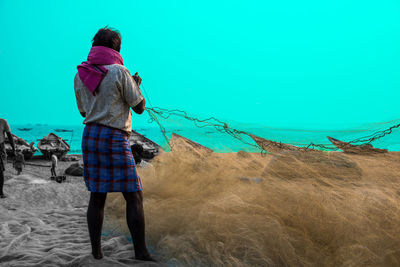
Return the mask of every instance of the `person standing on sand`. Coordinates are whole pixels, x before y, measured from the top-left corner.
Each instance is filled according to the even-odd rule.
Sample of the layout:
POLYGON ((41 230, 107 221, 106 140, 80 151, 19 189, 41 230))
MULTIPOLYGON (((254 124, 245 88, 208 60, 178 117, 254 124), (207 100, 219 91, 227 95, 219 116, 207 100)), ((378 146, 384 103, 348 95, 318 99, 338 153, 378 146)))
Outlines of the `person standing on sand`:
POLYGON ((120 54, 121 36, 119 32, 106 27, 99 30, 92 40, 92 47, 88 56, 87 61, 78 66, 78 72, 75 77, 74 84, 77 105, 80 113, 85 118, 83 122, 85 126, 82 140, 82 149, 84 168, 84 180, 87 188, 91 193, 87 213, 87 218, 93 257, 100 260, 103 256, 101 249, 101 235, 106 197, 108 192, 122 192, 126 202, 126 212, 127 224, 132 237, 136 260, 155 261, 150 255, 145 244, 145 224, 143 206, 142 183, 137 173, 134 159, 131 150, 128 138, 132 128, 132 114, 130 110, 132 108, 135 113, 142 114, 145 109, 145 100, 139 88, 141 79, 137 72, 133 77, 124 65, 123 60, 120 54))
POLYGON ((11 133, 10 127, 8 123, 5 119, 0 118, 0 198, 5 198, 4 191, 3 193, 4 177, 5 165, 7 161, 7 155, 5 149, 5 134, 7 135, 8 139, 10 142, 13 152, 13 153, 15 157, 16 153, 14 141, 13 137, 11 133))
POLYGON ((52 162, 51 169, 51 175, 52 177, 56 177, 57 175, 56 171, 58 164, 58 159, 56 155, 54 154, 52 154, 51 158, 52 162))
POLYGON ((26 167, 25 166, 25 159, 23 154, 20 149, 17 149, 16 152, 15 160, 13 165, 14 165, 15 170, 17 171, 17 175, 20 175, 22 171, 22 166, 26 167))

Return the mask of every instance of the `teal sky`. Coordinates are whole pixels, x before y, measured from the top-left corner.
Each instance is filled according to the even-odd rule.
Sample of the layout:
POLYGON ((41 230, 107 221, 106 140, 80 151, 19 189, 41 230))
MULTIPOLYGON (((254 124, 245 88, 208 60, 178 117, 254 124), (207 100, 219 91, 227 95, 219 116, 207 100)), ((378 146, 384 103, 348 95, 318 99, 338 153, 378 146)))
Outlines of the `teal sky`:
POLYGON ((203 117, 211 116, 243 123, 254 123, 273 126, 296 127, 300 125, 321 126, 341 124, 358 124, 383 121, 400 118, 399 100, 400 96, 400 2, 395 0, 369 1, 363 0, 305 1, 114 1, 62 1, 0 1, 0 73, 1 95, 0 116, 14 123, 80 124, 82 120, 76 108, 73 85, 76 66, 85 60, 91 45, 91 39, 99 28, 108 25, 121 31, 122 37, 121 53, 128 68, 133 73, 138 70, 153 106, 181 109, 203 117))

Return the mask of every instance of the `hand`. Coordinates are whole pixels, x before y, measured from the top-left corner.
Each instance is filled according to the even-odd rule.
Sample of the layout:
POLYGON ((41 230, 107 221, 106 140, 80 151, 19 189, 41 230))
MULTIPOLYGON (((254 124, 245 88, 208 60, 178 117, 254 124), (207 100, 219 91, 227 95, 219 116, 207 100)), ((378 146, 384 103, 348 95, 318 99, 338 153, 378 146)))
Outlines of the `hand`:
POLYGON ((135 81, 137 84, 139 88, 142 81, 142 79, 138 74, 138 72, 137 71, 133 77, 132 75, 132 77, 135 81))

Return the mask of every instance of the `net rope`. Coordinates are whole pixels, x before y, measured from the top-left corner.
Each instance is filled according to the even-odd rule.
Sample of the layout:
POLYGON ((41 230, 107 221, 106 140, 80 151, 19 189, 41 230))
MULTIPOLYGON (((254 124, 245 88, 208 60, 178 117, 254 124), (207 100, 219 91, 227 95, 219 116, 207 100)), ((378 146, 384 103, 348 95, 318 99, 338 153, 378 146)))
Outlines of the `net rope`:
MULTIPOLYGON (((145 94, 150 107, 146 107, 146 110, 150 118, 149 123, 155 122, 158 126, 167 144, 171 149, 170 140, 167 135, 167 131, 160 121, 160 118, 166 120, 172 117, 177 117, 182 118, 193 123, 193 125, 199 128, 212 127, 218 132, 227 134, 247 145, 254 148, 261 150, 261 153, 270 153, 260 146, 260 145, 247 142, 244 138, 244 136, 252 137, 253 133, 230 127, 227 123, 222 121, 215 117, 211 117, 204 119, 196 118, 188 115, 186 111, 177 109, 168 109, 152 106, 147 93, 142 84, 141 86, 145 94)), ((369 144, 391 134, 394 129, 400 128, 400 122, 383 130, 380 130, 368 135, 360 137, 346 142, 356 145, 362 145, 369 144)), ((319 149, 331 151, 340 150, 333 145, 329 144, 315 143, 311 142, 306 144, 304 143, 298 143, 288 142, 288 144, 300 146, 306 149, 319 149)))

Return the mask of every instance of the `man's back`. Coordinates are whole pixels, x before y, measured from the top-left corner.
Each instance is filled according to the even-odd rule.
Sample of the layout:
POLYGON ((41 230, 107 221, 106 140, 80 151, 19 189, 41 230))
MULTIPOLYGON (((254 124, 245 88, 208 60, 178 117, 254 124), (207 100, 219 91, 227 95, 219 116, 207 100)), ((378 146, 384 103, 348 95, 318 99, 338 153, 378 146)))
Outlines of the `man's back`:
POLYGON ((74 87, 79 111, 86 114, 86 117, 84 121, 85 124, 92 123, 97 123, 114 128, 123 130, 127 132, 131 132, 132 125, 131 122, 131 113, 130 108, 135 106, 143 100, 143 96, 141 95, 140 91, 129 72, 124 66, 117 64, 105 65, 108 70, 106 75, 95 92, 95 96, 89 91, 81 80, 78 74, 75 76, 74 87))

